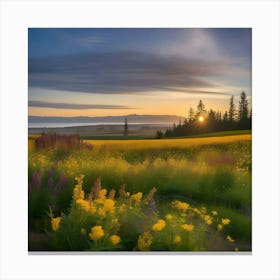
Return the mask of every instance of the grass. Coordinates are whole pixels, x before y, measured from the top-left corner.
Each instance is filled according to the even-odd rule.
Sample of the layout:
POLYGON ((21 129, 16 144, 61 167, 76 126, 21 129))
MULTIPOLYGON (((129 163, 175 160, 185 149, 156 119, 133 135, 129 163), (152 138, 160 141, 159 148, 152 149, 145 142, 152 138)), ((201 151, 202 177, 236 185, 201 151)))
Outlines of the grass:
MULTIPOLYGON (((29 232, 41 234, 50 229, 49 206, 53 209, 53 215, 60 216, 63 212, 66 218, 73 212, 72 196, 73 188, 76 184, 75 177, 80 174, 85 174, 83 189, 86 193, 90 193, 91 188, 98 177, 101 177, 102 185, 109 192, 113 189, 117 189, 125 183, 128 192, 133 193, 141 192, 146 195, 153 187, 157 188, 155 199, 158 211, 157 215, 163 217, 170 209, 171 201, 178 199, 190 203, 195 207, 205 207, 210 210, 217 210, 220 216, 232 220, 223 233, 233 237, 240 250, 250 250, 251 246, 251 135, 247 133, 237 135, 226 135, 220 136, 216 134, 209 137, 201 137, 178 139, 115 140, 87 140, 86 142, 93 146, 91 150, 72 151, 68 153, 60 153, 56 150, 36 150, 34 146, 34 138, 30 138, 28 143, 29 149, 29 232)), ((217 241, 215 246, 208 244, 206 249, 225 250, 231 249, 221 239, 222 235, 218 235, 219 242, 217 241)), ((32 246, 32 240, 29 240, 29 249, 36 248, 37 245, 32 246)), ((195 246, 188 245, 191 250, 195 250, 195 246)), ((142 214, 136 211, 130 215, 142 214)), ((44 247, 49 250, 50 244, 44 247)), ((135 246, 135 236, 132 242, 135 246)), ((152 250, 157 249, 152 246, 152 250)), ((61 228, 64 233, 65 229, 61 228)))

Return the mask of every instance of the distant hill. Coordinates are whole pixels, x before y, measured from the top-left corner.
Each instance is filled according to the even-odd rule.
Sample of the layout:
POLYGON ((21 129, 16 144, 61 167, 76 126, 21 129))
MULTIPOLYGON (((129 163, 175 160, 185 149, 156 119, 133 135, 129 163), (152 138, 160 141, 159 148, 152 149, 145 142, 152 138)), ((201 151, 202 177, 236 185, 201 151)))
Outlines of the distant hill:
POLYGON ((125 118, 127 118, 128 122, 135 123, 177 123, 181 120, 183 120, 183 117, 172 115, 142 115, 132 114, 134 115, 114 116, 92 117, 54 117, 32 116, 28 116, 29 123, 121 123, 125 121, 125 118))

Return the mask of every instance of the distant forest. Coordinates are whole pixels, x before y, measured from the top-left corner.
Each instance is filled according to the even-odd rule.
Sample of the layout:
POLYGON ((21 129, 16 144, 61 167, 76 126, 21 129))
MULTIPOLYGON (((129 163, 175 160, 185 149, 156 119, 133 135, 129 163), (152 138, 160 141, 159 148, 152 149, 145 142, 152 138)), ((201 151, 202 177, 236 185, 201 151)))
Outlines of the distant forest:
POLYGON ((252 129, 252 108, 249 112, 248 104, 248 100, 245 92, 241 92, 240 98, 237 109, 234 103, 234 96, 231 96, 229 103, 229 107, 227 111, 223 114, 219 111, 215 111, 211 109, 207 111, 205 106, 202 100, 200 100, 197 106, 196 111, 192 108, 189 108, 188 113, 188 117, 182 121, 181 120, 178 125, 174 124, 172 128, 168 129, 164 132, 160 130, 156 132, 156 138, 173 137, 182 136, 186 136, 204 133, 208 133, 222 131, 233 130, 237 130, 252 129))

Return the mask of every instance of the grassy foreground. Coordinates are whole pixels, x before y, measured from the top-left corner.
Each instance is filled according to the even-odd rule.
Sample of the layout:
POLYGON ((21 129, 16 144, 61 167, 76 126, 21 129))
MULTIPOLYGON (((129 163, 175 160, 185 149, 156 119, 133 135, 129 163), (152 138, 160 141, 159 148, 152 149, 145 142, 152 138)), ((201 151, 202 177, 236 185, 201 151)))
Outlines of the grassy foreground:
POLYGON ((251 250, 251 133, 241 135, 219 136, 177 139, 123 140, 90 140, 86 142, 92 145, 92 149, 71 150, 67 149, 43 150, 35 150, 33 138, 29 140, 29 250, 77 250, 130 251, 135 250, 170 251, 251 250))

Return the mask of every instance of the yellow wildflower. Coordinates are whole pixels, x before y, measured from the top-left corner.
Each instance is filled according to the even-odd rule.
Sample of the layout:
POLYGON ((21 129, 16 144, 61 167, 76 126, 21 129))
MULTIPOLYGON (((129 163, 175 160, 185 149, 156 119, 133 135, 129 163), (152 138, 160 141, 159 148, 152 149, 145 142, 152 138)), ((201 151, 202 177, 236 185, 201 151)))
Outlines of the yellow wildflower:
POLYGON ((100 205, 104 204, 104 199, 100 198, 98 198, 94 200, 95 205, 96 204, 100 204, 100 205))
POLYGON ((213 216, 216 216, 218 214, 217 211, 213 211, 211 212, 213 216))
POLYGON ((78 199, 77 201, 76 199, 76 204, 83 210, 87 212, 90 211, 90 203, 86 200, 82 199, 78 199))
POLYGON ((180 226, 182 227, 180 228, 182 228, 186 231, 188 232, 193 231, 194 227, 192 224, 184 224, 180 226))
POLYGON ((236 247, 235 250, 236 252, 240 250, 236 247))
POLYGON ((51 223, 52 229, 53 231, 57 231, 59 228, 60 223, 61 221, 61 217, 57 217, 55 218, 51 218, 51 223))
POLYGON ((205 215, 204 218, 205 222, 209 225, 212 224, 212 220, 210 216, 209 215, 205 215))
POLYGON ((106 199, 104 202, 104 210, 107 211, 112 211, 114 210, 114 206, 115 204, 114 200, 110 199, 106 199))
POLYGON ((170 214, 168 214, 164 217, 168 220, 171 220, 172 219, 172 215, 170 214))
POLYGON ((85 195, 84 191, 82 190, 82 186, 80 185, 76 185, 73 191, 73 200, 76 201, 79 199, 84 199, 85 195))
POLYGON ((80 175, 80 177, 76 177, 75 179, 77 182, 76 186, 74 187, 73 194, 73 200, 75 201, 79 199, 84 199, 85 194, 82 188, 83 181, 84 175, 80 175))
POLYGON ((227 241, 228 241, 232 243, 235 241, 228 235, 227 234, 227 239, 226 237, 227 241))
POLYGON ((120 237, 117 235, 114 235, 110 236, 110 239, 113 245, 117 245, 120 241, 120 237))
POLYGON ((141 193, 143 192, 138 192, 138 193, 131 195, 130 199, 131 197, 131 201, 132 200, 136 202, 138 205, 140 202, 143 194, 141 193))
POLYGON ((104 231, 102 227, 103 226, 95 226, 91 228, 91 233, 89 233, 89 236, 91 240, 97 240, 104 236, 104 231))
POLYGON ((107 192, 107 190, 105 189, 101 189, 98 195, 98 198, 105 199, 107 192))
POLYGON ((227 225, 231 222, 230 219, 226 218, 224 219, 222 219, 222 223, 223 225, 227 225))
POLYGON ((143 234, 138 237, 138 249, 141 251, 147 251, 152 243, 152 236, 150 232, 144 232, 143 234))
POLYGON ((221 231, 223 227, 223 224, 218 224, 217 228, 219 232, 220 231, 221 231))
POLYGON ((81 235, 86 235, 86 230, 83 228, 81 228, 81 235))
POLYGON ((164 229, 166 225, 166 222, 164 220, 160 219, 156 222, 158 223, 156 223, 152 226, 152 230, 155 231, 160 231, 164 229))
POLYGON ((176 235, 174 238, 173 242, 175 243, 173 244, 177 244, 181 242, 181 238, 180 235, 176 235))
POLYGON ((176 200, 172 202, 172 206, 176 209, 180 210, 185 211, 189 208, 189 204, 185 202, 182 202, 178 200, 176 200))

